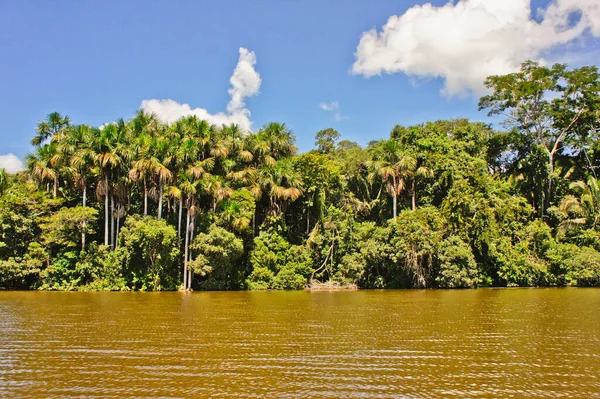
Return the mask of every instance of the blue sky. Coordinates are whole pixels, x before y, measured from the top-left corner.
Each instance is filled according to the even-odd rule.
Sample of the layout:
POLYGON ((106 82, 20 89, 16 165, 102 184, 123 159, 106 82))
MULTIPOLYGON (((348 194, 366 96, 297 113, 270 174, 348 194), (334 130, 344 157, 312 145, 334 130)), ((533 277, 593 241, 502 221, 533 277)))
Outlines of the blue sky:
MULTIPOLYGON (((206 109, 211 114, 228 111, 230 80, 243 47, 254 53, 256 63, 252 66, 261 78, 259 91, 243 98, 254 130, 269 121, 283 121, 295 132, 300 150, 309 150, 313 145, 315 131, 328 127, 336 128, 344 137, 362 144, 387 135, 395 123, 408 125, 430 120, 463 116, 487 122, 485 114, 477 111, 478 76, 489 70, 504 70, 529 57, 585 64, 598 60, 600 23, 593 18, 600 15, 600 7, 595 0, 574 0, 578 7, 569 20, 569 25, 549 33, 536 25, 552 17, 539 15, 535 9, 556 6, 551 26, 558 26, 557 15, 574 11, 561 0, 556 2, 519 0, 487 1, 488 13, 504 16, 503 23, 532 24, 538 33, 516 31, 518 36, 510 38, 506 30, 491 29, 480 40, 475 32, 490 25, 462 0, 440 9, 447 1, 433 1, 431 8, 416 1, 319 0, 285 1, 268 0, 240 1, 0 1, 0 116, 2 120, 0 154, 12 153, 21 158, 30 150, 29 141, 37 122, 54 110, 69 115, 75 123, 101 124, 132 115, 146 99, 168 99, 206 109), (480 64, 489 58, 489 51, 472 40, 488 41, 505 56, 493 60, 496 69, 480 64), (523 48, 519 34, 538 37, 523 48), (387 31, 382 27, 393 14, 400 18, 387 31), (338 108, 325 112, 318 104, 337 102, 338 108), (361 41, 362 34, 374 28, 370 41, 361 41), (532 22, 522 9, 532 8, 532 22), (513 9, 498 10, 503 2, 513 9), (449 44, 431 45, 447 39, 449 44)), ((470 0, 478 4, 487 0, 470 0)))

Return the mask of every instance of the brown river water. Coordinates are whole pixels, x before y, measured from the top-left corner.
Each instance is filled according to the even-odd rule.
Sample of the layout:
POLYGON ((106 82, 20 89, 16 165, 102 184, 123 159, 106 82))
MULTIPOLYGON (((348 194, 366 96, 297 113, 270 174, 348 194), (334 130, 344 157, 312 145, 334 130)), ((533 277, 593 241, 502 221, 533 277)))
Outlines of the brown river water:
POLYGON ((256 292, 148 293, 76 293, 0 292, 0 397, 26 397, 119 398, 123 397, 280 398, 600 398, 600 289, 484 289, 461 291, 256 292))

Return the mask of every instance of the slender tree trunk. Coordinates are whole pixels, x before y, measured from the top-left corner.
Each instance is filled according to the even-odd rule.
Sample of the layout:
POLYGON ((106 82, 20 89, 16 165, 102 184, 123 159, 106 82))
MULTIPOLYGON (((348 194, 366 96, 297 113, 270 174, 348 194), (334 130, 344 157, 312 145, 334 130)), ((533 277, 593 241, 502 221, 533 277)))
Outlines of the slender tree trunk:
POLYGON ((106 176, 105 179, 105 232, 105 236, 104 245, 108 246, 109 244, 109 197, 108 180, 108 176, 106 176))
POLYGON ((115 248, 118 247, 118 239, 120 224, 120 209, 121 205, 118 205, 117 208, 116 223, 115 242, 115 248))
POLYGON ((394 192, 393 197, 393 220, 396 221, 397 217, 397 196, 396 192, 394 192))
POLYGON ((53 194, 53 198, 57 198, 58 182, 58 177, 55 177, 54 179, 53 194))
MULTIPOLYGON (((82 224, 82 252, 85 248, 85 241, 86 237, 85 230, 87 222, 86 224, 85 220, 82 224)), ((87 187, 85 180, 84 179, 83 186, 83 197, 82 199, 83 207, 86 207, 87 187)))
POLYGON ((159 194, 158 213, 158 220, 161 220, 162 216, 162 212, 163 194, 163 189, 164 191, 163 185, 164 187, 163 183, 160 183, 159 194))
POLYGON ((180 236, 181 234, 181 229, 182 215, 183 199, 183 195, 181 195, 179 201, 178 220, 178 240, 182 239, 181 238, 180 236))
POLYGON ((83 207, 85 207, 87 202, 87 186, 85 181, 84 180, 83 191, 83 196, 82 203, 83 207))
POLYGON ((554 153, 550 151, 549 153, 548 151, 549 170, 548 185, 546 194, 543 202, 542 217, 545 212, 545 210, 549 208, 551 196, 553 188, 553 183, 554 161, 554 153))
POLYGON ((144 179, 143 183, 144 193, 144 216, 147 216, 148 200, 147 190, 147 186, 145 176, 144 179))
POLYGON ((310 231, 310 207, 307 206, 307 217, 306 234, 308 235, 310 231))
MULTIPOLYGON (((195 217, 192 217, 191 220, 190 235, 190 239, 189 243, 190 245, 193 241, 194 235, 195 221, 195 217)), ((192 270, 188 269, 189 276, 188 277, 188 290, 191 290, 193 273, 192 270)), ((192 259, 192 252, 190 248, 188 251, 189 261, 193 260, 192 259)))
POLYGON ((189 237, 190 212, 189 208, 187 209, 186 224, 185 238, 184 249, 184 271, 183 280, 184 290, 187 290, 188 272, 187 264, 188 260, 189 237))
POLYGON ((416 205, 416 192, 414 179, 411 184, 412 205, 412 210, 415 211, 417 206, 416 205))
POLYGON ((85 231, 86 221, 82 222, 82 235, 81 237, 82 251, 85 250, 85 237, 86 239, 85 231))
POLYGON ((114 202, 114 197, 115 196, 111 195, 111 213, 110 217, 111 225, 111 230, 110 234, 111 246, 114 250, 114 233, 115 221, 114 202))

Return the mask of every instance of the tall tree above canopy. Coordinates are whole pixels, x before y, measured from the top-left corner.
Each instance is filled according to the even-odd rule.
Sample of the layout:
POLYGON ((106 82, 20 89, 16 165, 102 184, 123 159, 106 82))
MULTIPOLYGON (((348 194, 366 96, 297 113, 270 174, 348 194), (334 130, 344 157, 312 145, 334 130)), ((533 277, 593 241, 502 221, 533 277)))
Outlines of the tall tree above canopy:
POLYGON ((52 113, 48 114, 45 120, 38 123, 35 136, 31 140, 31 144, 35 146, 40 146, 46 139, 51 138, 55 135, 60 133, 64 134, 71 124, 69 116, 63 116, 57 112, 52 113))
POLYGON ((326 128, 328 129, 321 130, 315 134, 315 144, 319 152, 327 154, 332 152, 335 150, 336 142, 339 140, 340 136, 339 132, 332 128, 326 128))
POLYGON ((380 175, 386 184, 387 191, 393 197, 393 219, 396 220, 397 212, 397 198, 406 187, 407 180, 410 176, 411 171, 417 171, 417 160, 411 155, 404 151, 398 140, 393 139, 383 140, 373 147, 372 152, 372 160, 368 163, 375 173, 380 175))
POLYGON ((556 157, 566 146, 575 151, 585 149, 591 137, 600 128, 600 119, 598 113, 600 106, 600 75, 597 68, 593 66, 570 70, 563 64, 556 64, 551 67, 543 66, 536 62, 528 61, 522 64, 519 72, 498 76, 491 76, 486 79, 485 86, 494 92, 480 99, 479 110, 488 109, 488 115, 503 115, 507 125, 527 136, 529 142, 542 146, 548 157, 548 163, 551 176, 548 180, 544 205, 547 210, 552 195, 554 163, 556 157))

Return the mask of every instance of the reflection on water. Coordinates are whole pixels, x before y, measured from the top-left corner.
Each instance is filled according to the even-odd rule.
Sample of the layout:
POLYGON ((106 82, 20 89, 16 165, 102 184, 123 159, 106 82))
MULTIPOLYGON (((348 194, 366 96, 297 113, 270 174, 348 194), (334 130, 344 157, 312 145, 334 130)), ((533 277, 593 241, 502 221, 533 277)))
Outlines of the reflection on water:
POLYGON ((0 397, 232 397, 255 398, 471 398, 524 397, 555 398, 563 397, 600 398, 600 289, 522 289, 518 290, 431 291, 288 292, 164 293, 72 293, 0 292, 0 397))

